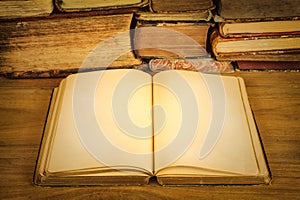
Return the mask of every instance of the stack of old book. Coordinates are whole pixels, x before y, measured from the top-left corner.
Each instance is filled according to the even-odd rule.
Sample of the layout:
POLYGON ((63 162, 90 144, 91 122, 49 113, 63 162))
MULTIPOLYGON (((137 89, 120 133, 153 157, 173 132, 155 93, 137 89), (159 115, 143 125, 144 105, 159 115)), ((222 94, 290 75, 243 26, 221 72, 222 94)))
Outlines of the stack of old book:
POLYGON ((110 68, 139 68, 153 58, 168 59, 172 60, 160 60, 152 62, 154 70, 167 69, 183 69, 214 72, 220 69, 225 72, 232 71, 232 67, 226 64, 213 62, 206 50, 208 31, 211 26, 212 11, 215 7, 213 0, 192 0, 187 3, 183 0, 179 1, 145 0, 120 0, 116 1, 108 0, 90 0, 86 1, 76 0, 21 0, 17 1, 3 0, 0 5, 0 74, 9 77, 30 77, 52 77, 63 76, 81 71, 89 71, 110 68), (194 59, 189 62, 181 59, 188 59, 194 59))
MULTIPOLYGON (((274 63, 269 63, 266 61, 285 61, 284 66, 288 66, 289 69, 297 67, 297 62, 291 64, 286 62, 295 61, 300 61, 300 19, 299 21, 300 11, 299 6, 300 0, 286 0, 282 1, 270 0, 241 1, 235 0, 219 0, 218 5, 218 13, 221 18, 215 18, 220 22, 217 29, 212 33, 211 38, 212 49, 217 59, 217 60, 236 61, 265 61, 263 67, 261 63, 258 68, 267 69, 270 67, 276 69, 280 68, 280 64, 274 67, 274 63)), ((255 64, 239 62, 237 63, 241 63, 242 68, 255 68, 255 64)))
POLYGON ((111 68, 129 68, 141 64, 141 60, 136 58, 131 48, 131 39, 129 31, 130 30, 134 12, 141 8, 148 5, 148 1, 142 0, 97 1, 93 0, 86 1, 68 0, 25 0, 15 1, 5 0, 0 2, 0 74, 5 76, 14 78, 51 77, 64 76, 81 71, 87 71, 111 68), (118 41, 112 39, 115 35, 119 35, 118 41), (122 55, 115 55, 118 51, 122 55))
POLYGON ((212 11, 215 7, 215 6, 212 0, 193 0, 188 2, 181 0, 176 2, 169 0, 165 1, 161 0, 152 0, 149 4, 149 10, 140 11, 136 13, 136 25, 133 44, 136 55, 140 58, 150 60, 149 66, 152 71, 158 71, 168 69, 181 69, 214 73, 223 72, 232 72, 232 66, 227 62, 218 63, 212 60, 210 55, 207 50, 207 46, 209 30, 212 26, 211 20, 212 18, 212 11))
POLYGON ((147 58, 160 57, 158 58, 183 57, 204 57, 208 56, 206 50, 206 45, 208 30, 210 26, 209 22, 211 18, 210 10, 214 8, 213 0, 193 0, 188 3, 182 0, 175 3, 171 1, 154 0, 150 2, 150 12, 138 12, 136 17, 137 21, 137 25, 134 40, 134 46, 139 57, 147 58))

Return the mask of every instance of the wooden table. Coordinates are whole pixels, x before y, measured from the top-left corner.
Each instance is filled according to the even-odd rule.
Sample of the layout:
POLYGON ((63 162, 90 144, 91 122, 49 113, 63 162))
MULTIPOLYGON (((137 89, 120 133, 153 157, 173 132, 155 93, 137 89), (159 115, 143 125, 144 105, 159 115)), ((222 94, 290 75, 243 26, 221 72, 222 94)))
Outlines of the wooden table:
POLYGON ((33 199, 49 198, 54 199, 178 199, 285 199, 295 199, 300 197, 300 87, 300 73, 296 72, 237 72, 233 75, 239 75, 245 79, 250 102, 261 136, 273 178, 272 185, 238 186, 204 186, 182 187, 163 187, 154 183, 144 186, 123 186, 63 187, 37 187, 31 183, 47 110, 52 89, 58 85, 61 79, 37 79, 9 80, 0 76, 0 199, 10 198, 33 199))

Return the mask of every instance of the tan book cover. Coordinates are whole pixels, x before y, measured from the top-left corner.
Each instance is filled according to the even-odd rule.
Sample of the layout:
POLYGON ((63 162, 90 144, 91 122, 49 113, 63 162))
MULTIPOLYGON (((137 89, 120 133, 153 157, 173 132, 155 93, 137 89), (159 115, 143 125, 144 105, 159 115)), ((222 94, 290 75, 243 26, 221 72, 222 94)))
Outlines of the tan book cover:
POLYGON ((12 19, 17 18, 32 17, 49 16, 53 9, 53 5, 52 0, 14 0, 16 1, 10 0, 1 0, 0 3, 0 19, 12 19))
POLYGON ((257 130, 247 97, 245 85, 242 79, 237 77, 203 74, 197 72, 174 70, 163 71, 152 76, 139 70, 119 69, 84 73, 69 76, 61 82, 60 86, 54 90, 35 173, 34 184, 51 186, 66 185, 114 185, 127 184, 133 185, 148 184, 150 177, 156 177, 159 184, 164 185, 239 184, 258 184, 269 183, 271 179, 257 130))
POLYGON ((68 12, 89 11, 95 10, 99 11, 103 11, 105 13, 115 13, 113 12, 121 9, 124 13, 125 11, 129 12, 133 12, 136 11, 140 8, 144 7, 148 5, 148 0, 117 0, 119 1, 113 0, 84 0, 86 1, 78 0, 55 0, 56 7, 61 11, 64 12, 68 12))
POLYGON ((218 60, 226 61, 243 60, 266 60, 273 61, 299 61, 300 57, 299 55, 300 49, 300 38, 298 35, 280 36, 269 36, 267 35, 256 37, 226 38, 222 37, 217 30, 214 30, 210 36, 211 46, 212 50, 214 54, 218 60))
POLYGON ((262 36, 260 37, 267 36, 278 36, 285 35, 283 36, 296 35, 300 35, 300 20, 274 20, 272 21, 263 21, 241 22, 226 22, 220 23, 219 27, 219 31, 223 38, 224 37, 255 37, 262 36))

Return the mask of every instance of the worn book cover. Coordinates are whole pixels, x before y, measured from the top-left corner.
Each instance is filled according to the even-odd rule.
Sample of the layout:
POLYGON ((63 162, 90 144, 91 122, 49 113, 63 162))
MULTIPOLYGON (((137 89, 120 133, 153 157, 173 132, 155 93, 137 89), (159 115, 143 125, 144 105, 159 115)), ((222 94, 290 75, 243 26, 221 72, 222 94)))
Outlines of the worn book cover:
POLYGON ((300 11, 299 7, 300 3, 300 0, 284 0, 280 1, 276 0, 254 0, 250 1, 230 0, 217 0, 218 12, 220 16, 226 20, 250 20, 257 19, 255 20, 264 19, 289 19, 300 16, 300 11))
POLYGON ((300 57, 299 55, 300 47, 300 39, 299 35, 281 36, 271 36, 267 35, 256 37, 227 38, 222 37, 217 30, 212 32, 210 37, 212 50, 217 59, 225 61, 226 60, 260 60, 285 61, 289 60, 294 61, 299 61, 300 57))
POLYGON ((0 19, 12 19, 16 18, 33 17, 49 16, 53 9, 53 5, 52 0, 20 0, 16 1, 6 0, 1 0, 0 3, 0 19))
POLYGON ((131 12, 131 13, 136 11, 140 8, 144 7, 148 5, 148 0, 117 0, 119 1, 111 0, 84 0, 86 1, 78 0, 55 0, 55 4, 58 9, 63 12, 71 12, 86 11, 90 11, 94 10, 102 12, 105 14, 111 14, 115 12, 131 12))
POLYGON ((223 22, 219 24, 219 31, 222 37, 248 37, 279 36, 300 35, 300 20, 273 20, 271 21, 262 21, 240 22, 223 22))
POLYGON ((149 67, 151 71, 151 72, 156 73, 167 70, 182 70, 193 71, 197 72, 217 74, 222 73, 232 73, 234 72, 234 68, 231 62, 220 62, 210 58, 205 59, 203 58, 201 59, 152 59, 149 63, 149 67))
POLYGON ((197 12, 203 10, 210 10, 214 8, 214 4, 212 0, 193 0, 187 1, 181 0, 177 1, 167 0, 150 0, 150 7, 153 12, 162 13, 169 13, 188 12, 197 12))
POLYGON ((244 70, 250 70, 252 69, 257 70, 299 70, 300 68, 300 61, 276 61, 278 62, 270 61, 238 61, 237 64, 238 68, 244 70))
POLYGON ((200 57, 210 57, 206 50, 206 46, 208 30, 211 24, 207 23, 153 23, 141 22, 137 25, 134 37, 134 46, 135 52, 138 57, 147 58, 177 58, 200 57))
POLYGON ((2 46, 0 53, 0 74, 9 77, 16 78, 51 77, 64 76, 81 71, 88 71, 109 68, 127 68, 132 66, 141 64, 141 61, 135 57, 131 47, 130 28, 133 14, 118 14, 120 15, 98 16, 76 16, 72 18, 59 16, 54 16, 49 19, 42 19, 15 21, 9 21, 0 23, 0 42, 2 46))
POLYGON ((141 11, 137 12, 135 16, 136 20, 140 21, 140 22, 144 21, 145 22, 174 22, 209 22, 212 18, 212 14, 210 10, 201 10, 203 11, 194 12, 166 13, 157 13, 141 11))

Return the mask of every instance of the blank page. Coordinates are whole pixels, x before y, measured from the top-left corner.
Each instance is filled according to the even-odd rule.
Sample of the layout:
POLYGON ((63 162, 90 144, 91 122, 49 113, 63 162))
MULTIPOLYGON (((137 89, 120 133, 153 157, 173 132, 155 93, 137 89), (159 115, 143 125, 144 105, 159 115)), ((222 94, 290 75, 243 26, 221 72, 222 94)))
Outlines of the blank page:
POLYGON ((154 111, 154 118, 158 120, 154 122, 155 138, 155 169, 161 171, 156 175, 171 174, 198 174, 203 175, 218 174, 237 174, 254 175, 258 173, 258 168, 254 151, 247 119, 241 95, 238 78, 234 77, 224 77, 216 75, 201 74, 196 72, 178 71, 165 71, 155 75, 153 88, 154 94, 154 105, 161 108, 154 111), (171 170, 161 170, 166 167, 178 167, 171 170))
POLYGON ((138 169, 152 171, 152 137, 151 114, 151 76, 140 71, 134 70, 110 70, 102 72, 93 72, 74 75, 69 76, 66 81, 66 85, 57 124, 48 166, 49 172, 56 172, 70 170, 76 170, 88 168, 98 168, 110 166, 116 169, 126 168, 138 169), (124 126, 124 119, 125 123, 132 122, 128 126, 124 126), (131 117, 125 119, 124 116, 131 117))

